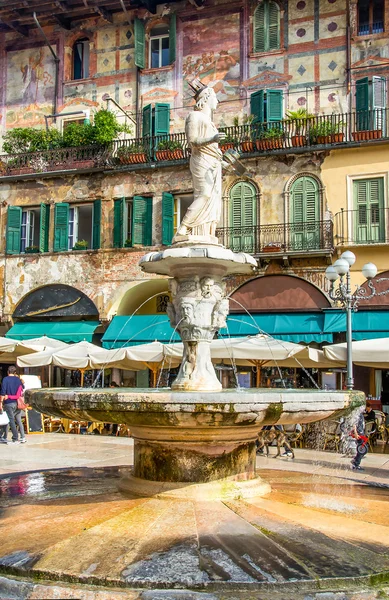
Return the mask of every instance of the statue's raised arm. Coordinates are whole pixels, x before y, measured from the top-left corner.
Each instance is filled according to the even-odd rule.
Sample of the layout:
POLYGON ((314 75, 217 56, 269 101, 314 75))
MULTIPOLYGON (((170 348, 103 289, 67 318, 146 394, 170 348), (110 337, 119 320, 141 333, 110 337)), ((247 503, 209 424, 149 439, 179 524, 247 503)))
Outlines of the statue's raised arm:
POLYGON ((219 133, 212 120, 212 111, 216 109, 218 102, 216 95, 212 88, 204 86, 197 80, 190 85, 195 91, 195 97, 196 103, 194 111, 187 117, 185 127, 186 135, 191 151, 190 166, 193 182, 194 198, 177 230, 173 243, 189 240, 216 243, 215 231, 221 215, 222 199, 222 160, 223 156, 218 146, 218 142, 223 138, 225 134, 219 133))

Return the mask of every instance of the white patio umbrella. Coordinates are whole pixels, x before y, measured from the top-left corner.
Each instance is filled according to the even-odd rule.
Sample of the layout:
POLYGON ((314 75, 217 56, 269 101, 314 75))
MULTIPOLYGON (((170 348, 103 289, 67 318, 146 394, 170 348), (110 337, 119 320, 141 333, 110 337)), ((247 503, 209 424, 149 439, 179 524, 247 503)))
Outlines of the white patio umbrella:
MULTIPOLYGON (((370 367, 378 369, 389 369, 389 337, 366 340, 352 342, 352 353, 353 363, 358 365, 370 367)), ((347 358, 347 348, 346 343, 342 343, 324 347, 325 356, 332 361, 341 360, 345 362, 347 358)))
POLYGON ((28 347, 37 346, 41 347, 41 350, 48 350, 52 348, 57 349, 63 349, 70 346, 69 344, 63 341, 48 337, 49 336, 42 336, 40 337, 34 338, 20 342, 20 345, 28 347))
POLYGON ((29 355, 44 350, 44 345, 41 344, 34 340, 30 340, 22 341, 9 338, 0 337, 0 362, 5 363, 15 363, 19 356, 29 355))

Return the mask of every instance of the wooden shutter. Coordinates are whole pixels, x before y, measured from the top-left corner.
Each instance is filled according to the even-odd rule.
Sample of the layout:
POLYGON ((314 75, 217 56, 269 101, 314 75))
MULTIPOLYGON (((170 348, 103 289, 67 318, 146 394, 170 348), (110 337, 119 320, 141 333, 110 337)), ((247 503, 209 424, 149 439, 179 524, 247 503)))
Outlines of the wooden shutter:
POLYGON ((385 227, 383 210, 384 204, 384 181, 382 177, 373 179, 359 180, 354 180, 354 195, 356 242, 360 243, 385 242, 385 227))
POLYGON ((232 250, 237 251, 253 252, 255 248, 256 203, 256 192, 254 187, 250 184, 243 182, 239 182, 231 188, 230 197, 230 227, 233 228, 230 242, 232 250))
POLYGON ((152 198, 147 198, 139 196, 134 196, 133 201, 132 224, 132 241, 134 245, 150 246, 152 242, 152 198))
POLYGON ((99 249, 101 244, 101 219, 102 205, 101 198, 93 202, 93 216, 92 239, 92 249, 99 249))
POLYGON ((356 81, 356 122, 357 130, 367 130, 370 128, 369 123, 369 81, 368 77, 365 77, 356 81))
POLYGON ((122 198, 120 199, 114 200, 114 219, 113 242, 113 248, 120 248, 124 247, 126 233, 127 215, 127 205, 126 198, 122 198))
POLYGON ((155 109, 154 134, 155 136, 164 135, 164 136, 169 135, 170 131, 170 104, 158 103, 155 105, 155 109))
POLYGON ((67 251, 68 249, 69 205, 68 203, 55 203, 54 224, 54 251, 56 252, 67 251))
POLYGON ((40 206, 40 229, 39 244, 39 248, 40 252, 48 252, 49 248, 49 234, 50 212, 50 205, 42 203, 40 206))
POLYGON ((143 70, 145 67, 145 29, 143 21, 135 17, 134 25, 135 43, 135 65, 143 70))
POLYGON ((162 196, 162 245, 170 245, 172 241, 173 236, 174 222, 174 198, 172 194, 164 192, 162 196))
POLYGON ((142 133, 143 137, 149 136, 150 138, 153 134, 152 127, 152 109, 151 104, 147 105, 143 108, 143 114, 142 133))
POLYGON ((6 254, 20 254, 21 238, 21 233, 22 211, 20 207, 9 206, 7 213, 7 219, 6 242, 6 254))
POLYGON ((264 90, 260 90, 252 94, 251 95, 250 100, 250 104, 251 114, 255 116, 254 123, 263 123, 264 119, 264 90))
POLYGON ((280 121, 283 117, 283 90, 266 90, 266 100, 267 112, 266 121, 269 122, 280 121))
POLYGON ((265 12, 265 2, 262 2, 256 9, 254 12, 253 37, 253 48, 254 52, 264 52, 266 49, 266 35, 265 12))
POLYGON ((169 60, 170 64, 174 63, 176 59, 176 13, 172 13, 170 18, 169 33, 169 60))
POLYGON ((265 50, 274 50, 279 49, 280 45, 280 21, 279 10, 278 6, 275 2, 271 1, 268 4, 268 24, 267 28, 268 40, 268 46, 265 50))
POLYGON ((319 208, 319 196, 317 183, 314 179, 307 177, 300 177, 294 182, 291 193, 291 232, 292 246, 294 250, 302 250, 317 249, 320 240, 319 208))
POLYGON ((380 129, 384 131, 384 137, 386 134, 386 115, 385 111, 386 107, 386 78, 379 76, 372 76, 372 108, 374 112, 374 129, 380 129))

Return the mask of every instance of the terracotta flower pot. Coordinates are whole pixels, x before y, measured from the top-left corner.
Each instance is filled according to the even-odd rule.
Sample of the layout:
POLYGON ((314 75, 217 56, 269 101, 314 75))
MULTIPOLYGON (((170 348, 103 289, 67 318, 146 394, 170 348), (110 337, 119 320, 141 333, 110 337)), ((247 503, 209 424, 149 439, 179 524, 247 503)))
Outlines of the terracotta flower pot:
POLYGON ((220 148, 223 153, 230 149, 232 149, 234 148, 234 144, 232 143, 226 143, 224 144, 220 144, 220 148))
POLYGON ((156 157, 157 161, 160 161, 169 160, 169 151, 167 150, 159 150, 161 151, 156 151, 156 157))
POLYGON ((380 139, 382 136, 382 130, 365 130, 361 131, 358 131, 352 132, 352 136, 354 141, 365 141, 373 139, 380 139))
POLYGON ((261 150, 282 149, 284 145, 284 140, 279 138, 275 138, 271 139, 266 139, 256 141, 257 149, 261 150))
POLYGON ((249 153, 254 151, 254 142, 250 141, 243 141, 241 144, 241 146, 242 152, 247 153, 249 153))
POLYGON ((293 147, 301 147, 305 146, 306 140, 305 136, 301 135, 296 135, 291 137, 291 142, 293 147))

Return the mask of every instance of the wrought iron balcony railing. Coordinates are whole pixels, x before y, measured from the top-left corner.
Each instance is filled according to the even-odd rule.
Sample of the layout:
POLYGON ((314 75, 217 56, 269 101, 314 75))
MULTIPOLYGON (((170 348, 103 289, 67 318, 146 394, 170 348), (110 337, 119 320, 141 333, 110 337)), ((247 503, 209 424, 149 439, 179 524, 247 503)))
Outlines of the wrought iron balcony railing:
MULTIPOLYGON (((359 145, 373 141, 389 141, 389 108, 341 114, 324 115, 305 119, 287 119, 280 121, 248 124, 221 129, 227 135, 221 144, 222 151, 234 147, 243 157, 300 152, 308 152, 336 147, 340 148, 359 145)), ((184 132, 161 136, 116 140, 104 147, 97 146, 54 149, 31 153, 22 153, 0 156, 0 177, 60 171, 72 171, 98 169, 116 170, 122 168, 137 168, 141 165, 160 164, 166 165, 188 160, 190 153, 184 132)))
POLYGON ((376 204, 372 203, 369 205, 361 205, 357 210, 342 210, 334 216, 334 237, 335 245, 354 245, 389 244, 389 208, 380 207, 376 204))
POLYGON ((299 253, 309 251, 332 251, 334 245, 333 240, 333 224, 331 220, 320 221, 263 225, 244 227, 230 227, 217 229, 216 234, 222 244, 235 252, 244 252, 255 255, 273 253, 299 253))

